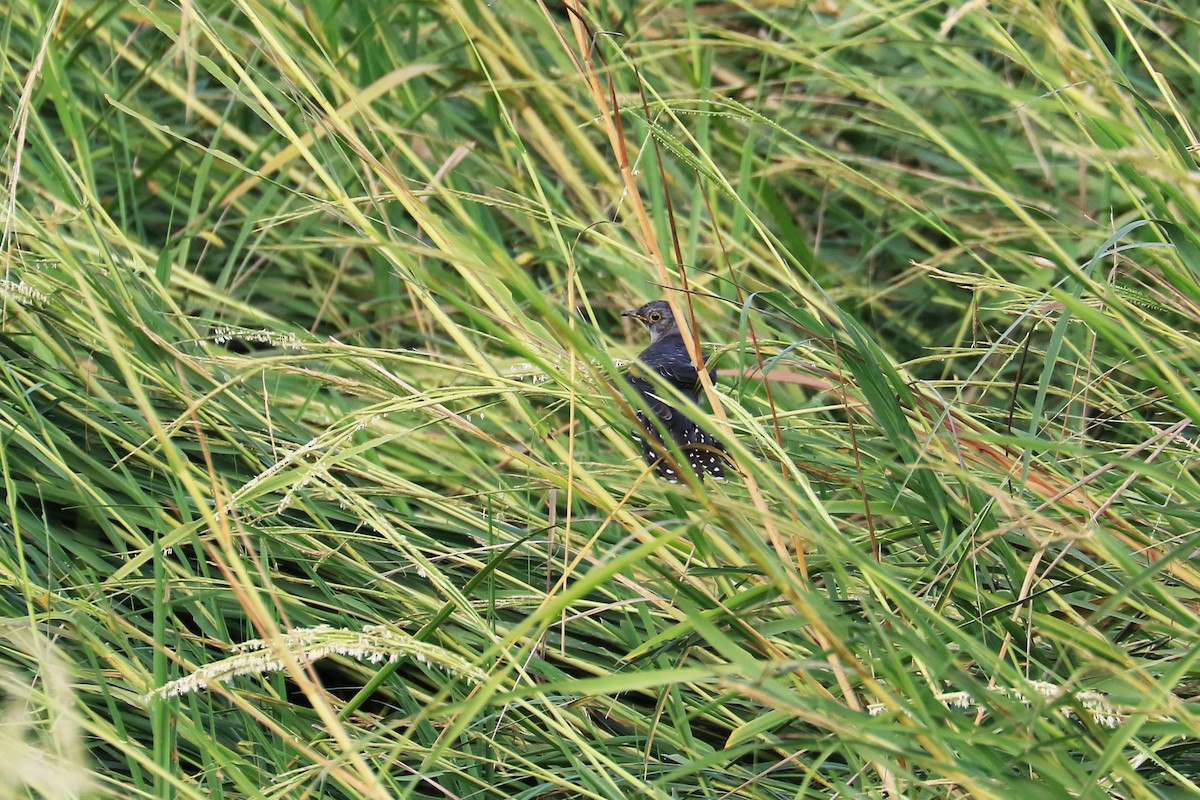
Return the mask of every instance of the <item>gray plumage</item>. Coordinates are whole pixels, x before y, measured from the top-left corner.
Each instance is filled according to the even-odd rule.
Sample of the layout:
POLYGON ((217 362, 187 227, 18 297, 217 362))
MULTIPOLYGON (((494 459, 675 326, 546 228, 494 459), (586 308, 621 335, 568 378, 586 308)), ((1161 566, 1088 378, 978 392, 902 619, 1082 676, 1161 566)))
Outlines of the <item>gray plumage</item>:
MULTIPOLYGON (((629 371, 627 378, 632 387, 637 390, 658 421, 658 426, 639 409, 637 416, 640 429, 633 432, 634 438, 641 442, 645 462, 655 467, 659 477, 675 482, 680 480, 670 448, 663 442, 659 427, 665 430, 685 457, 692 470, 701 481, 706 474, 716 478, 724 478, 724 462, 728 458, 726 448, 708 431, 657 395, 652 384, 640 375, 640 370, 647 369, 655 372, 682 394, 695 401, 699 399, 701 388, 698 373, 685 345, 678 324, 666 300, 656 300, 622 314, 639 320, 649 331, 652 343, 638 355, 639 365, 629 371)), ((715 382, 715 369, 709 375, 715 382)))

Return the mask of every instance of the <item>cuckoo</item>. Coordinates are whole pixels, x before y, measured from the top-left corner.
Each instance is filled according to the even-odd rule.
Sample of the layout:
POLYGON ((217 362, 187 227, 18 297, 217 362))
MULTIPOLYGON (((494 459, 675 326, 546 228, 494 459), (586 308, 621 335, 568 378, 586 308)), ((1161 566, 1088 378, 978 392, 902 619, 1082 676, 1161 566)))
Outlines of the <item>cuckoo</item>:
MULTIPOLYGON (((640 442, 646 462, 655 468, 660 477, 673 482, 680 481, 672 451, 662 438, 664 430, 686 459, 689 467, 701 481, 705 475, 720 479, 724 477, 725 463, 728 457, 725 447, 708 431, 655 393, 655 386, 643 376, 645 371, 652 371, 685 396, 695 401, 699 399, 701 388, 698 372, 685 344, 680 329, 668 303, 662 300, 656 300, 622 314, 636 319, 648 329, 651 342, 638 356, 639 364, 630 369, 628 379, 633 388, 638 391, 657 421, 649 419, 643 409, 637 412, 638 429, 632 435, 640 442)), ((715 380, 715 369, 709 374, 715 380)))

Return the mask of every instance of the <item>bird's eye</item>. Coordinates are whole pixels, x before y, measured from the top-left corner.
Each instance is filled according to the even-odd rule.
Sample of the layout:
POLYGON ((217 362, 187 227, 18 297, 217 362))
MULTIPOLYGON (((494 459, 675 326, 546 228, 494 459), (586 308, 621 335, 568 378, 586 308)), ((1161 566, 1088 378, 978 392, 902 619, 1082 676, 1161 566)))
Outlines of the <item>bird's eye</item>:
POLYGON ((649 312, 647 319, 652 323, 656 323, 662 320, 663 316, 659 311, 649 312))

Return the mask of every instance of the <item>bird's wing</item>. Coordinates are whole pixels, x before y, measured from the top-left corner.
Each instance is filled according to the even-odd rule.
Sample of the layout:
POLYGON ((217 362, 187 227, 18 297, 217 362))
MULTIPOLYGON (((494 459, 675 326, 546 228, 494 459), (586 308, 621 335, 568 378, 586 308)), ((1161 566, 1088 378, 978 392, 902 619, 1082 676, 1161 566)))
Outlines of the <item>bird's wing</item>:
POLYGON ((644 350, 638 357, 644 369, 654 371, 680 391, 686 394, 695 395, 699 386, 698 372, 681 338, 673 336, 669 339, 652 345, 644 350))
POLYGON ((632 387, 639 392, 648 407, 654 415, 664 422, 670 422, 677 412, 656 393, 653 385, 647 381, 631 375, 629 381, 632 387))

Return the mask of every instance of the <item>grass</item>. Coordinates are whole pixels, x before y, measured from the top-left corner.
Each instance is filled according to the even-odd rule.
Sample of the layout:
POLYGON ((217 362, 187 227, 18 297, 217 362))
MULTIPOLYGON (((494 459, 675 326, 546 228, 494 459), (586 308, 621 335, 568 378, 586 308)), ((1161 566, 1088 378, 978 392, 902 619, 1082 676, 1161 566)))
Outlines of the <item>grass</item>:
POLYGON ((3 325, 0 329, 0 465, 5 509, 0 559, 6 795, 111 797, 796 798, 1184 798, 1199 790, 1200 575, 1197 571, 1200 298, 1200 201, 1191 110, 1200 94, 1200 18, 1180 2, 965 3, 631 4, 257 2, 47 3, 0 3, 0 107, 11 110, 3 159, 3 325), (727 442, 742 474, 724 483, 669 485, 652 478, 629 437, 633 398, 617 375, 645 342, 618 312, 660 295, 671 300, 718 359, 700 416, 727 442))

